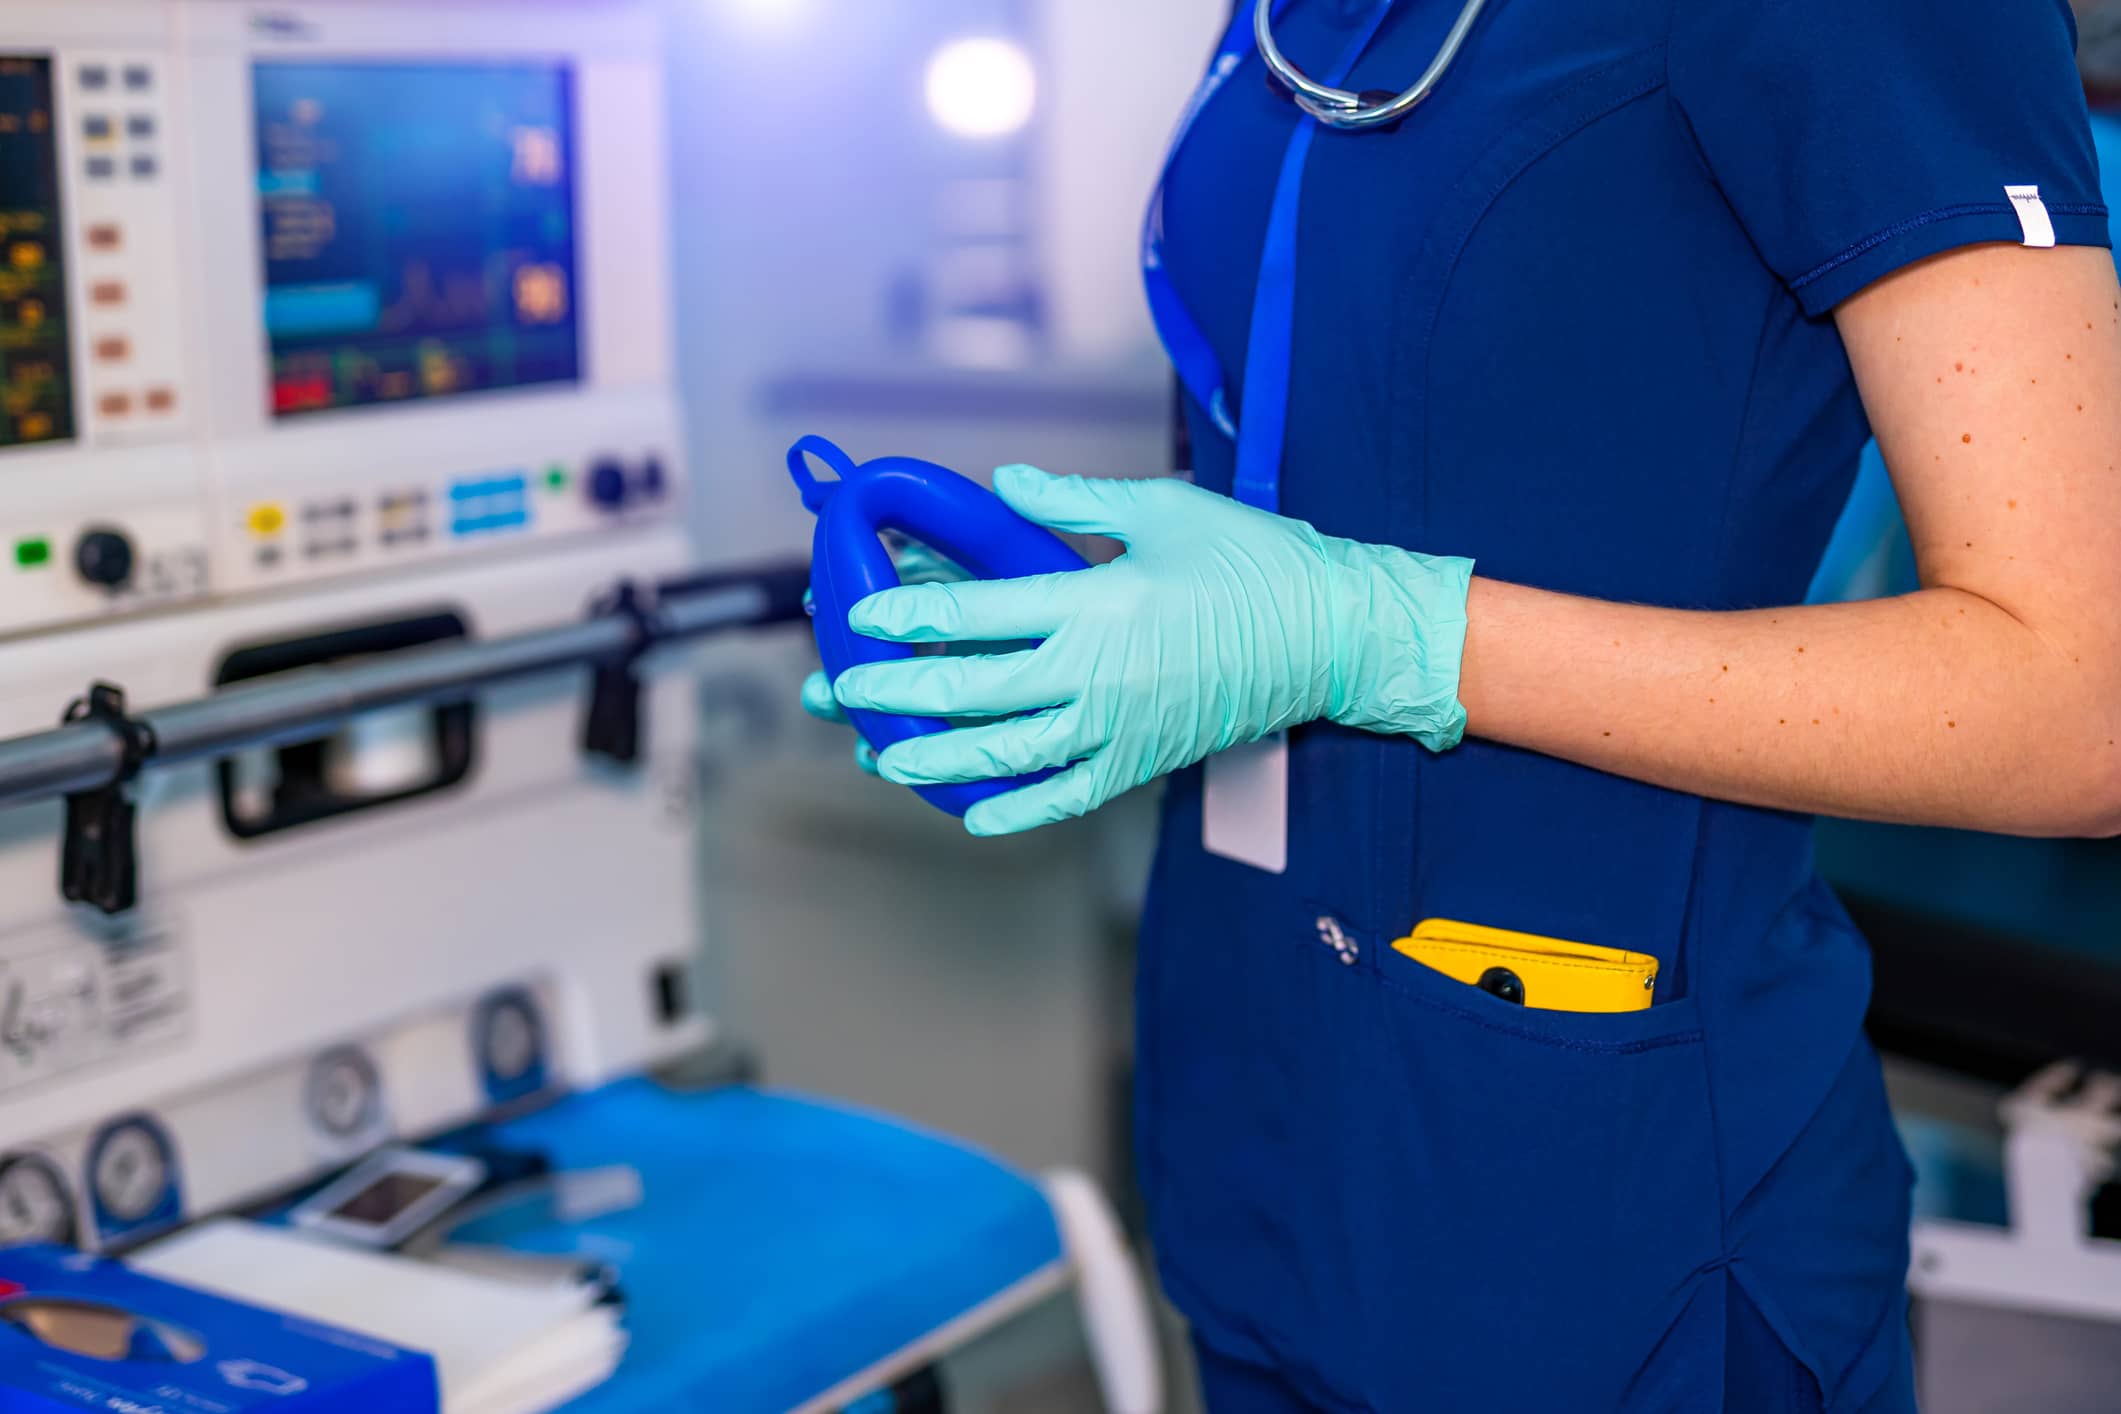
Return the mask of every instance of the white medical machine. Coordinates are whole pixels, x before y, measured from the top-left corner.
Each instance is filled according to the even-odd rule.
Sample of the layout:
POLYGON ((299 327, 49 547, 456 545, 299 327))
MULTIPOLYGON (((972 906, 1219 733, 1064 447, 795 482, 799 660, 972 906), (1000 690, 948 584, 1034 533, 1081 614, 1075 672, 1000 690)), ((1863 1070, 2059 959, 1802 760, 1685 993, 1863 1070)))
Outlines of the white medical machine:
MULTIPOLYGON (((580 620, 599 591, 686 568, 684 455, 673 385, 662 67, 653 10, 632 0, 438 0, 353 4, 186 0, 0 0, 0 738, 47 729, 98 680, 121 684, 128 712, 203 697, 222 683, 580 620)), ((135 783, 138 886, 107 850, 68 874, 112 913, 60 901, 60 804, 0 810, 0 1242, 38 1235, 119 1250, 177 1222, 291 1188, 377 1146, 646 1067, 709 1040, 695 992, 687 684, 667 673, 648 688, 653 731, 638 770, 602 768, 581 755, 582 681, 567 676, 365 717, 349 727, 150 773, 135 783)), ((84 801, 76 843, 105 824, 84 801)))
POLYGON ((2093 1236, 2094 1197, 2121 1172, 2121 1076, 2060 1061, 2040 1071, 2003 1102, 2008 1227, 1933 1220, 1915 1224, 1911 1278, 1923 1408, 1935 1414, 1973 1414, 2008 1407, 2040 1410, 2044 1414, 2101 1414, 2114 1408, 2121 1383, 2121 1241, 2093 1236))

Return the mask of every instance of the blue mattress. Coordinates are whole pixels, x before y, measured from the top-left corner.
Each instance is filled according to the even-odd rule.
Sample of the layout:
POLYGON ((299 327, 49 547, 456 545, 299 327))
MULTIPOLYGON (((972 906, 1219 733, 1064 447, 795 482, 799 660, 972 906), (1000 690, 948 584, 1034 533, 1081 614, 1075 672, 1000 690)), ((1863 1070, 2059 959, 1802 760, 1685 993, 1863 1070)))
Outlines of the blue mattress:
POLYGON ((808 1100, 739 1088, 696 1094, 673 1093, 645 1080, 629 1079, 491 1130, 497 1143, 543 1150, 563 1170, 629 1164, 642 1174, 646 1201, 636 1209, 550 1235, 552 1248, 588 1243, 620 1264, 633 1342, 619 1376, 568 1407, 569 1414, 697 1410, 728 1414, 781 1414, 890 1356, 1062 1258, 1060 1237, 1042 1194, 1026 1177, 961 1145, 879 1118, 808 1100))

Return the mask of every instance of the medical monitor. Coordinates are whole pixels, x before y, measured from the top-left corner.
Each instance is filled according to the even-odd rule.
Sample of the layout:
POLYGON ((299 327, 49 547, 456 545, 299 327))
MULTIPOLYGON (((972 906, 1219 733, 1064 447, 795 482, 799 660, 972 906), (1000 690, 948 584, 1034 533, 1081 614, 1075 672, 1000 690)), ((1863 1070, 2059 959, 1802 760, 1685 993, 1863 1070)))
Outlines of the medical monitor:
POLYGON ((580 375, 571 72, 565 64, 262 62, 253 67, 265 324, 271 355, 271 406, 275 417, 547 383, 574 383, 580 375))
POLYGON ((141 613, 285 593, 352 578, 409 582, 479 559, 536 554, 595 537, 654 533, 681 520, 686 480, 673 363, 661 67, 654 7, 634 0, 329 0, 264 8, 234 0, 0 1, 0 639, 141 613))
POLYGON ((70 439, 74 431, 74 390, 69 332, 66 256, 61 205, 58 129, 51 59, 40 55, 0 55, 0 447, 70 439))

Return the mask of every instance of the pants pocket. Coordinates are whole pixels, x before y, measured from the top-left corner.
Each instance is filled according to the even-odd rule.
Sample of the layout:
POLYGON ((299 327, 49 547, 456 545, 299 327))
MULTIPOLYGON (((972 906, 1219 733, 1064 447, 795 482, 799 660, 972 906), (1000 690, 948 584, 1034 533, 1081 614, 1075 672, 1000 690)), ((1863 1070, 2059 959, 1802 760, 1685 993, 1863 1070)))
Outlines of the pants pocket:
MULTIPOLYGON (((1611 1016, 1525 1011, 1404 959, 1328 946, 1283 902, 1279 926, 1185 951, 1189 966, 1146 971, 1143 1004, 1158 1011, 1144 1065, 1142 1141, 1154 1236, 1168 1287, 1209 1344, 1275 1372, 1305 1400, 1331 1408, 1508 1412, 1624 1409, 1631 1377, 1680 1314, 1720 1247, 1717 1189, 1698 1018, 1690 1002, 1611 1016)), ((1698 1408, 1715 1408, 1721 1369, 1704 1356, 1698 1408)))

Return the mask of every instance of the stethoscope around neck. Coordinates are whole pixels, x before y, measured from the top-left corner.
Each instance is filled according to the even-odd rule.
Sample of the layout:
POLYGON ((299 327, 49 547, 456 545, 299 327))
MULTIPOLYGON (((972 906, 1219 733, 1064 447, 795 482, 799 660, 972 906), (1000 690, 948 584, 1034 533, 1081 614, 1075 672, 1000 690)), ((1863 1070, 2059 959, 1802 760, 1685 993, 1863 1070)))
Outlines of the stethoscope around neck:
POLYGON ((1455 59, 1488 0, 1467 0, 1425 73, 1412 87, 1395 96, 1349 91, 1312 81, 1281 52, 1271 32, 1277 0, 1256 0, 1254 30, 1257 47, 1274 80, 1287 91, 1299 107, 1325 125, 1342 131, 1361 131, 1389 127, 1401 121, 1430 96, 1455 59))

